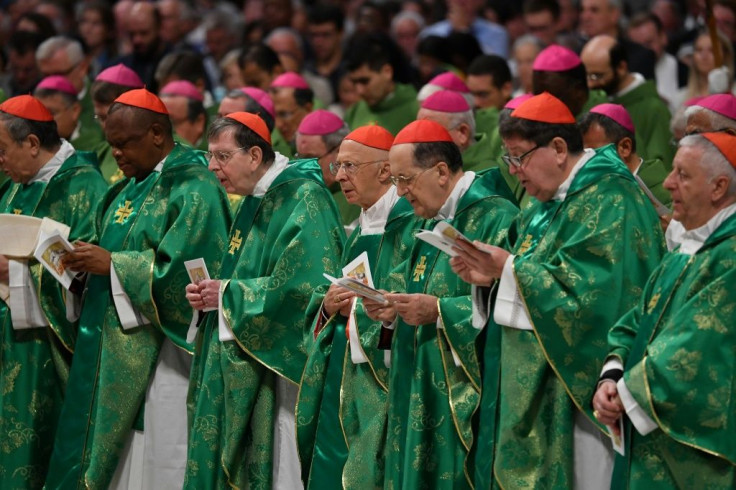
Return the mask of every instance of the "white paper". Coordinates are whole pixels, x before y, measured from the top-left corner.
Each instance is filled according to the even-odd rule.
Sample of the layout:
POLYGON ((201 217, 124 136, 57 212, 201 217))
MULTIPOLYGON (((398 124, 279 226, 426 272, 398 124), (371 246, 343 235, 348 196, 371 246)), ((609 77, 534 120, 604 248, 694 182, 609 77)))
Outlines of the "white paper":
POLYGON ((152 323, 147 318, 134 307, 130 298, 125 291, 115 269, 113 264, 111 264, 110 273, 110 277, 113 300, 122 328, 127 330, 152 323))
MULTIPOLYGON (((447 222, 439 222, 433 230, 422 230, 416 234, 416 238, 424 241, 434 246, 452 257, 459 255, 452 249, 460 238, 471 244, 474 243, 447 222)), ((476 249, 486 253, 491 253, 489 251, 476 247, 476 249)))
MULTIPOLYGON (((355 316, 357 298, 353 298, 347 324, 349 342, 350 348, 351 359, 354 364, 364 363, 368 361, 360 343, 360 334, 355 316)), ((343 276, 358 280, 367 286, 374 288, 368 256, 366 250, 357 257, 342 269, 343 276)))
POLYGON ((381 292, 364 284, 364 283, 358 280, 347 277, 340 278, 340 279, 333 277, 323 272, 323 276, 330 282, 353 292, 360 296, 370 299, 377 302, 387 304, 388 302, 381 292))
POLYGON ((42 230, 40 240, 34 251, 33 255, 39 262, 65 289, 69 290, 77 274, 64 266, 62 262, 63 258, 67 253, 72 252, 74 248, 56 229, 50 236, 46 236, 42 230))
POLYGON ((620 436, 615 435, 612 431, 610 427, 606 427, 609 434, 611 438, 613 449, 618 453, 623 456, 625 455, 624 432, 624 425, 623 421, 624 417, 622 415, 618 420, 617 426, 618 425, 620 436))
POLYGON ((52 235, 56 231, 66 240, 69 235, 70 228, 66 225, 49 218, 39 218, 30 216, 11 214, 0 214, 0 236, 4 239, 0 240, 0 254, 11 257, 28 258, 32 257, 38 244, 42 239, 42 234, 46 236, 52 235))
MULTIPOLYGON (((185 261, 184 264, 191 282, 197 284, 203 280, 209 280, 210 278, 206 264, 203 258, 199 258, 193 260, 185 261)), ((199 318, 199 312, 194 310, 187 334, 186 341, 187 343, 191 343, 196 339, 197 325, 199 318)), ((218 309, 214 307, 209 307, 202 310, 204 311, 212 311, 218 309)))
POLYGON ((17 260, 11 259, 9 262, 9 285, 10 293, 8 302, 13 326, 15 330, 48 326, 48 322, 43 311, 40 306, 34 283, 31 278, 27 260, 17 260))

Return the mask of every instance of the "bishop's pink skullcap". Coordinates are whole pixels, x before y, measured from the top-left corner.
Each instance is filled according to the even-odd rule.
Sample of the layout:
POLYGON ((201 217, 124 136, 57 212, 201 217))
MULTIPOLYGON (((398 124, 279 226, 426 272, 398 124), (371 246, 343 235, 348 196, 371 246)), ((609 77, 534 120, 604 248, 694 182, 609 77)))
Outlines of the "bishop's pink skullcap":
POLYGON ((533 94, 525 93, 510 100, 505 104, 504 109, 509 109, 513 110, 520 106, 525 101, 533 97, 533 94))
POLYGON ((592 108, 589 112, 603 115, 611 119, 629 131, 635 134, 635 127, 632 119, 627 111, 622 105, 609 103, 603 103, 605 104, 600 104, 592 108))
POLYGON ((694 104, 718 113, 733 120, 736 120, 736 97, 730 94, 715 94, 703 98, 694 104))
POLYGON ((333 133, 343 127, 345 123, 340 117, 329 111, 321 109, 307 114, 302 120, 297 130, 300 133, 304 135, 325 135, 333 133))
POLYGON ((261 89, 253 87, 243 87, 239 89, 239 90, 256 101, 260 105, 264 108, 264 109, 272 118, 275 117, 275 108, 273 102, 271 98, 267 92, 261 89))
POLYGON ((140 77, 131 69, 121 63, 106 69, 99 73, 95 80, 96 81, 102 81, 128 87, 137 88, 143 88, 144 85, 140 77))
POLYGON ((440 74, 431 79, 427 84, 435 85, 447 90, 464 93, 470 93, 469 89, 465 83, 458 75, 453 72, 448 71, 440 74))
POLYGON ((299 89, 310 89, 309 85, 304 78, 300 75, 294 72, 287 72, 280 75, 273 80, 270 86, 272 88, 278 88, 283 87, 299 89))
POLYGON ((421 108, 442 112, 455 113, 469 111, 470 107, 464 97, 457 92, 448 90, 442 90, 431 95, 421 103, 421 108))
POLYGON ((160 90, 159 95, 164 96, 181 96, 201 102, 205 101, 203 95, 192 82, 185 80, 177 80, 168 83, 160 90))
POLYGON ((52 90, 69 94, 75 96, 79 94, 74 86, 65 76, 53 75, 43 78, 36 87, 36 89, 41 89, 52 90))
POLYGON ((578 66, 582 63, 581 59, 574 51, 562 46, 553 44, 542 50, 537 56, 533 64, 533 70, 538 71, 560 72, 569 70, 578 66))

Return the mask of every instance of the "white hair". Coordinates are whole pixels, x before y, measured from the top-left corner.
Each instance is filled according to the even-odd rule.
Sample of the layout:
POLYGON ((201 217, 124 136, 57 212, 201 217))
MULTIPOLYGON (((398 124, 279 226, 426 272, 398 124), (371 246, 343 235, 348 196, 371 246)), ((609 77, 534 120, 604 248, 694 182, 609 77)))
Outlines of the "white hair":
POLYGON ((425 20, 421 15, 414 11, 404 10, 395 15, 391 23, 391 33, 395 36, 399 24, 405 20, 409 20, 414 21, 420 31, 425 27, 425 20))
POLYGON ((304 50, 304 46, 302 38, 299 35, 294 29, 287 27, 279 27, 272 30, 269 34, 264 40, 264 44, 269 45, 270 41, 275 38, 280 36, 284 36, 289 37, 294 41, 298 48, 303 54, 304 50))
POLYGON ((686 120, 698 113, 704 113, 709 117, 711 128, 714 130, 725 129, 729 128, 736 129, 736 121, 710 109, 700 106, 696 104, 685 109, 685 116, 686 120))
POLYGON ((700 134, 695 134, 684 137, 679 143, 679 147, 701 148, 703 153, 699 163, 709 177, 711 181, 720 176, 726 176, 729 180, 729 185, 727 193, 728 197, 736 196, 736 170, 716 146, 700 134))
POLYGON ((84 54, 82 46, 80 42, 74 39, 64 36, 55 36, 46 40, 39 45, 36 51, 36 61, 43 61, 51 58, 57 52, 63 48, 66 52, 69 62, 73 65, 80 63, 84 60, 84 54))

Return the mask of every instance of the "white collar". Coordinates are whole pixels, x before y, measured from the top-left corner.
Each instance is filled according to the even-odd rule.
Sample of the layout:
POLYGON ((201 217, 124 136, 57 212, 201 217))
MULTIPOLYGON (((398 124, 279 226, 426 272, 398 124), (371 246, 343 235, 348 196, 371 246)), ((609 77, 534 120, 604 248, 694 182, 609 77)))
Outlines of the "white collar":
POLYGON ((719 228, 721 224, 736 212, 736 202, 721 210, 712 217, 707 223, 700 227, 692 230, 686 230, 682 224, 678 221, 673 219, 668 226, 665 235, 668 249, 671 251, 680 246, 678 252, 687 255, 693 255, 698 251, 712 234, 719 228))
POLYGON ((471 171, 467 171, 456 183, 455 186, 443 205, 442 205, 434 219, 439 220, 452 220, 455 215, 459 201, 472 184, 475 177, 475 173, 471 171))
MULTIPOLYGON (((639 161, 639 165, 636 168, 633 173, 633 175, 637 176, 640 169, 643 164, 643 158, 640 157, 639 161)), ((625 162, 624 163, 625 165, 625 162)))
POLYGON ((73 141, 77 139, 79 137, 81 130, 81 121, 77 123, 73 132, 70 136, 69 141, 73 141))
POLYGON ((634 80, 626 87, 622 89, 622 90, 615 94, 615 97, 621 97, 637 88, 645 83, 645 78, 641 74, 637 73, 632 73, 634 80))
POLYGON ((584 165, 589 160, 595 155, 595 150, 591 149, 585 149, 582 155, 574 165, 566 179, 562 182, 553 196, 552 200, 561 201, 565 200, 569 189, 575 177, 579 171, 584 165))
POLYGON ((60 148, 48 162, 42 166, 34 177, 29 180, 28 184, 36 182, 41 182, 48 183, 56 174, 65 161, 75 153, 75 150, 71 144, 62 138, 60 148))
POLYGON ((256 197, 263 197, 273 182, 278 176, 287 166, 289 162, 289 159, 276 151, 274 161, 268 169, 255 185, 252 195, 256 197))
POLYGON ((396 187, 392 185, 388 189, 370 208, 361 211, 359 218, 359 224, 361 228, 361 235, 383 234, 390 213, 396 203, 399 199, 397 192, 396 187))

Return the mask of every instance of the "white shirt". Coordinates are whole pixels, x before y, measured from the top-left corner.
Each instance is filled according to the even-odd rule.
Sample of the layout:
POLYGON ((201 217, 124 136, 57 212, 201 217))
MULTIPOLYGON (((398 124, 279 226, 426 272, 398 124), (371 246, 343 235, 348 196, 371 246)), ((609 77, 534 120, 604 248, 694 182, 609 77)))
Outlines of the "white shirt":
POLYGON ((668 250, 672 251, 679 246, 678 252, 683 254, 690 255, 695 254, 714 231, 726 220, 736 212, 736 202, 721 210, 712 217, 707 223, 700 227, 692 230, 686 230, 682 224, 678 221, 673 219, 668 226, 665 234, 668 250))
POLYGON ((361 235, 383 234, 390 212, 399 199, 395 186, 390 186, 381 198, 369 208, 361 211, 359 218, 359 224, 361 228, 361 235))

